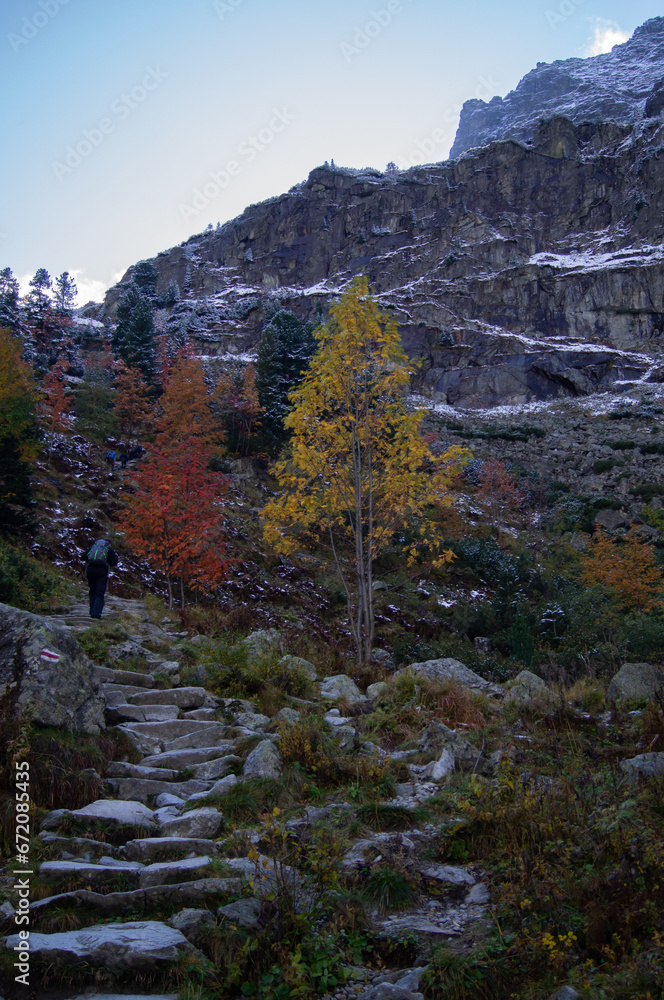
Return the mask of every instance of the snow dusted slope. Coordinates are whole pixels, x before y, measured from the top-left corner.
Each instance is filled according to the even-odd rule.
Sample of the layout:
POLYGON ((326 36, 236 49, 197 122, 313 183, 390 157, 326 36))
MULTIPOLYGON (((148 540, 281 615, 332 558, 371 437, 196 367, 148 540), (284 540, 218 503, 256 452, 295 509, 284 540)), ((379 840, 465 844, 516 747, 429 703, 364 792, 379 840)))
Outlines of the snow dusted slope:
POLYGON ((589 122, 612 122, 622 125, 634 124, 645 116, 660 114, 664 101, 664 17, 657 17, 640 26, 628 42, 614 47, 610 53, 586 59, 574 58, 549 64, 541 63, 521 80, 516 89, 504 98, 495 97, 489 103, 471 99, 464 106, 451 156, 455 158, 470 149, 486 145, 493 141, 511 138, 527 142, 532 141, 539 120, 556 116, 566 116, 577 124, 589 122))
MULTIPOLYGON (((222 227, 199 234, 155 258, 161 295, 176 281, 181 297, 158 318, 162 327, 177 343, 189 338, 202 356, 243 360, 254 350, 266 321, 280 306, 314 322, 357 274, 366 274, 383 307, 393 311, 408 354, 421 359, 414 388, 436 403, 481 409, 611 392, 637 391, 664 383, 664 116, 647 85, 664 67, 642 66, 635 53, 659 53, 664 35, 664 17, 647 23, 628 45, 601 59, 621 68, 617 118, 577 125, 569 119, 574 109, 560 97, 567 115, 536 124, 531 145, 506 138, 451 161, 390 173, 323 166, 285 194, 252 207, 222 227), (633 98, 629 112, 630 73, 633 98)), ((118 300, 132 277, 132 268, 110 292, 97 319, 113 320, 118 300)), ((581 74, 599 62, 593 59, 571 61, 581 74)), ((581 103, 597 91, 579 89, 581 103)))

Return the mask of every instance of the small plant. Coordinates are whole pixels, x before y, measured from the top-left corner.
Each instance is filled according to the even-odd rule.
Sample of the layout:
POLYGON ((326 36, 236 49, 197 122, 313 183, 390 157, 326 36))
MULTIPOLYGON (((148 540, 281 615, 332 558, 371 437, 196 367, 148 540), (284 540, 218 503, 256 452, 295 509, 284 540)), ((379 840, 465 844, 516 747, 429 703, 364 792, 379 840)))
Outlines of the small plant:
POLYGON ((371 872, 364 886, 364 893, 369 900, 377 905, 380 911, 385 912, 396 910, 403 910, 415 905, 419 895, 417 887, 408 876, 395 868, 384 865, 371 872))

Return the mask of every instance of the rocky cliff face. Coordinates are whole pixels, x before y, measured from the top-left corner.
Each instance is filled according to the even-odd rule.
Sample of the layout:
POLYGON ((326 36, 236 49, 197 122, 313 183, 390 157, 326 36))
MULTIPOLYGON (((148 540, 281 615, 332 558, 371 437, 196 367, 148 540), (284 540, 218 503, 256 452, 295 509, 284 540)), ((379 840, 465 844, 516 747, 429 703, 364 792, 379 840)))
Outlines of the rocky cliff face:
POLYGON ((472 148, 484 146, 494 141, 510 138, 532 143, 539 120, 564 115, 577 124, 612 122, 622 125, 633 125, 645 117, 658 117, 664 104, 664 17, 657 17, 642 25, 628 42, 614 47, 610 53, 586 59, 578 58, 557 61, 551 64, 541 63, 521 80, 516 89, 504 98, 496 97, 489 102, 470 100, 464 106, 451 156, 456 157, 472 148))
MULTIPOLYGON (((250 208, 216 232, 205 232, 155 258, 163 292, 176 279, 183 297, 163 320, 171 335, 191 337, 202 355, 243 357, 255 347, 265 317, 280 304, 306 319, 315 319, 355 274, 366 272, 384 307, 395 312, 408 352, 423 359, 416 388, 434 401, 465 407, 483 407, 625 389, 662 380, 659 364, 664 325, 664 122, 661 115, 631 123, 621 120, 576 125, 565 116, 537 125, 530 145, 507 138, 453 161, 392 174, 321 167, 287 194, 250 208)), ((661 38, 664 19, 655 19, 635 34, 638 44, 661 38)), ((109 292, 101 317, 111 317, 131 271, 109 292)), ((632 101, 640 116, 642 92, 637 88, 632 101)), ((641 88, 636 62, 629 62, 641 88)))

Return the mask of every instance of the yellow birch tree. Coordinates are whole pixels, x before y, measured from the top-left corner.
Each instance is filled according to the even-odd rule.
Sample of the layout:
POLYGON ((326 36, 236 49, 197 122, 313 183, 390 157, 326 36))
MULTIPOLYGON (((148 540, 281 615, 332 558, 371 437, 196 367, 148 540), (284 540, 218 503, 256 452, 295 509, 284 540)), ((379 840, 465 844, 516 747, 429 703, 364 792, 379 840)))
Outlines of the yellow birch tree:
POLYGON ((411 536, 410 557, 414 559, 426 544, 439 566, 453 559, 452 552, 442 551, 433 520, 425 516, 430 506, 447 507, 453 500, 449 485, 467 453, 454 447, 435 459, 420 433, 423 411, 408 411, 405 399, 412 375, 394 319, 382 312, 369 294, 367 278, 357 278, 332 309, 329 322, 314 332, 319 345, 301 384, 289 397, 293 407, 284 424, 292 433, 291 456, 275 467, 283 493, 267 505, 263 512, 265 540, 277 551, 286 554, 296 551, 301 540, 315 544, 328 541, 348 603, 349 618, 359 663, 369 661, 374 638, 373 583, 374 560, 404 530, 411 536))

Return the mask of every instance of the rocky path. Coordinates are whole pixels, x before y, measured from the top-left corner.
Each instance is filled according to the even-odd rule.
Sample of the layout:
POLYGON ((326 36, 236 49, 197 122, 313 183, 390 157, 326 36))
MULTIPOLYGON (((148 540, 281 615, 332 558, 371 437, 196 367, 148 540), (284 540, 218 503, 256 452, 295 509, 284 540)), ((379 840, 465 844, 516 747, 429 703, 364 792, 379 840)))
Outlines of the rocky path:
MULTIPOLYGON (((254 777, 278 777, 280 770, 278 742, 269 718, 259 713, 252 702, 218 698, 199 686, 181 686, 178 661, 153 655, 150 673, 98 666, 94 668, 104 696, 107 724, 122 732, 141 756, 138 764, 116 759, 103 777, 103 796, 79 810, 54 809, 42 822, 37 839, 54 857, 39 866, 39 883, 44 891, 31 904, 31 958, 61 970, 84 966, 116 975, 165 973, 185 957, 205 962, 203 951, 211 929, 238 925, 251 931, 261 925, 263 903, 254 887, 256 864, 247 857, 225 857, 224 839, 233 832, 223 820, 223 798, 235 785, 254 777), (67 913, 73 914, 78 927, 67 931, 67 913), (255 744, 247 755, 247 740, 255 744)), ((477 871, 427 862, 423 853, 435 830, 415 828, 399 834, 368 833, 352 842, 342 864, 349 872, 391 852, 416 860, 424 884, 432 888, 412 911, 373 916, 376 932, 391 937, 414 933, 425 942, 459 939, 482 920, 489 897, 477 871), (439 892, 454 886, 452 896, 439 892)), ((422 1000, 418 990, 422 969, 407 970, 354 970, 352 981, 333 995, 367 1000, 422 1000)), ((181 636, 151 623, 141 602, 110 598, 107 613, 129 615, 136 624, 129 639, 115 655, 130 655, 148 639, 168 637, 175 647, 181 636)), ((366 699, 344 675, 325 679, 320 689, 330 708, 326 717, 341 741, 356 738, 351 720, 330 707, 338 697, 366 699)), ((438 790, 438 774, 413 765, 410 782, 400 786, 394 803, 411 809, 438 790)), ((319 809, 308 808, 288 824, 296 837, 315 823, 327 823, 337 810, 352 807, 336 800, 319 809)), ((74 633, 85 627, 85 607, 75 606, 69 614, 49 621, 74 633)), ((259 842, 259 835, 252 828, 242 831, 248 846, 259 842)), ((98 993, 93 1000, 115 1000, 117 993, 98 993)), ((264 876, 269 882, 273 861, 264 859, 264 876)), ((10 950, 19 942, 12 934, 4 940, 10 950)), ((271 641, 267 632, 246 640, 271 641)), ((291 720, 298 715, 293 709, 283 709, 291 720)), ((140 994, 121 994, 127 1000, 140 994)))

